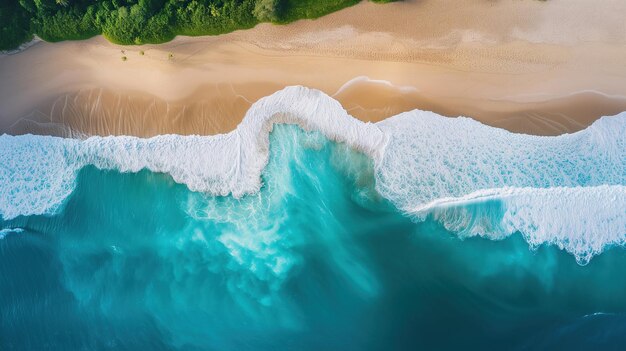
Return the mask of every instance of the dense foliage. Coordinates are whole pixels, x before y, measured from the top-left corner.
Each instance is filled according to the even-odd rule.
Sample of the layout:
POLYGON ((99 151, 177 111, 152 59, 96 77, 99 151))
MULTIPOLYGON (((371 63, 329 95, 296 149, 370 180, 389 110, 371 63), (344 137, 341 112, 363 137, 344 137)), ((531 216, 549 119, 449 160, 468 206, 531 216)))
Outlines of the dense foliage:
MULTIPOLYGON (((123 44, 159 43, 170 40, 177 34, 188 35, 204 35, 219 34, 243 28, 249 28, 260 22, 286 23, 303 18, 315 18, 357 3, 361 0, 0 0, 0 49, 13 48, 28 40, 35 34, 48 41, 53 41, 82 39, 101 34, 113 42, 123 44)), ((389 2, 389 0, 371 0, 377 2, 389 2)))
POLYGON ((32 36, 30 28, 30 19, 28 12, 20 6, 17 0, 0 0, 0 49, 5 49, 17 47, 22 43, 28 41, 32 36))

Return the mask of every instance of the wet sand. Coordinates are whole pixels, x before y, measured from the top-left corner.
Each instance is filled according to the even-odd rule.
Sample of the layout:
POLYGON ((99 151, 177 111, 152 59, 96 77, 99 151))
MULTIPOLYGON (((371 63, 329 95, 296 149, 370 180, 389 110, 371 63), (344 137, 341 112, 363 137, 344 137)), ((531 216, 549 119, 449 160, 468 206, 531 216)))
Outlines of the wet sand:
POLYGON ((552 135, 583 129, 597 118, 626 110, 626 27, 619 15, 626 12, 626 2, 610 0, 598 4, 583 0, 519 1, 484 1, 424 0, 381 5, 363 3, 314 21, 300 21, 286 26, 260 25, 252 29, 215 37, 179 38, 167 44, 124 47, 108 43, 101 37, 79 42, 39 43, 17 54, 0 57, 0 131, 13 134, 32 133, 72 136, 101 135, 213 134, 230 131, 240 122, 251 103, 288 85, 302 85, 319 89, 336 98, 355 117, 369 121, 377 121, 414 108, 433 111, 448 116, 468 116, 487 124, 517 132, 552 135))

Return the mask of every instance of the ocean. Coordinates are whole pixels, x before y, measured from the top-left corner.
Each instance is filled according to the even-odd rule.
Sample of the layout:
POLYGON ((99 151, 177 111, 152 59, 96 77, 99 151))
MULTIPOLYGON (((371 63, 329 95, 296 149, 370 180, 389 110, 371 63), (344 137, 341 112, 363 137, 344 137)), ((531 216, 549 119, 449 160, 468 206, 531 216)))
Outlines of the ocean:
POLYGON ((373 124, 353 120, 332 97, 303 87, 290 87, 255 103, 240 126, 231 133, 212 137, 167 135, 148 139, 129 137, 94 137, 82 140, 37 136, 0 136, 0 350, 314 350, 571 349, 620 349, 626 340, 626 175, 626 115, 605 117, 581 132, 555 137, 541 137, 509 133, 465 118, 447 118, 416 110, 373 124))

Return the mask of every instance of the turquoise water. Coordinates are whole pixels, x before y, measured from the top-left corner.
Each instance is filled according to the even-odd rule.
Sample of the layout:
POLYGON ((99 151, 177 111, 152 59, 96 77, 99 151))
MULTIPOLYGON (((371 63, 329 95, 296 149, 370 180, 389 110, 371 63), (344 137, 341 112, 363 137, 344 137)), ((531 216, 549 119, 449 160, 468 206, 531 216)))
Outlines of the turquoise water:
MULTIPOLYGON (((148 172, 122 173, 87 167, 80 171, 76 188, 56 215, 21 217, 0 222, 4 238, 0 240, 0 350, 102 350, 397 350, 474 348, 487 349, 620 348, 626 340, 626 251, 618 247, 607 250, 582 267, 573 256, 551 245, 531 249, 520 233, 499 241, 475 237, 462 239, 429 216, 425 221, 413 221, 376 193, 373 162, 363 154, 292 126, 275 126, 270 145, 270 160, 262 175, 263 187, 259 193, 238 198, 213 196, 191 191, 184 185, 175 183, 169 175, 148 172)), ((467 209, 497 214, 500 203, 495 199, 467 209)))

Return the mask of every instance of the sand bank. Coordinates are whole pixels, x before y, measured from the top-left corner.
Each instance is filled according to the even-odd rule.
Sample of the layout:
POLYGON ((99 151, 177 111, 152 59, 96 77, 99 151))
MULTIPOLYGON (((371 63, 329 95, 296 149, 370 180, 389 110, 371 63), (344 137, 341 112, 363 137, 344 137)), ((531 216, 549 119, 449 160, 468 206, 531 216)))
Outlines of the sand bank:
POLYGON ((321 90, 338 99, 351 114, 364 120, 377 121, 398 113, 416 108, 434 111, 447 116, 470 116, 488 124, 519 132, 538 134, 556 134, 580 130, 599 117, 626 110, 626 25, 619 14, 626 13, 626 2, 610 0, 598 4, 583 0, 519 1, 482 1, 426 0, 380 5, 364 3, 314 21, 300 21, 286 26, 260 25, 253 29, 215 37, 179 38, 167 44, 124 47, 108 43, 101 37, 79 42, 39 43, 18 54, 0 56, 0 132, 87 135, 125 134, 147 136, 166 133, 189 134, 212 134, 233 130, 251 103, 288 85, 303 85, 321 90))

